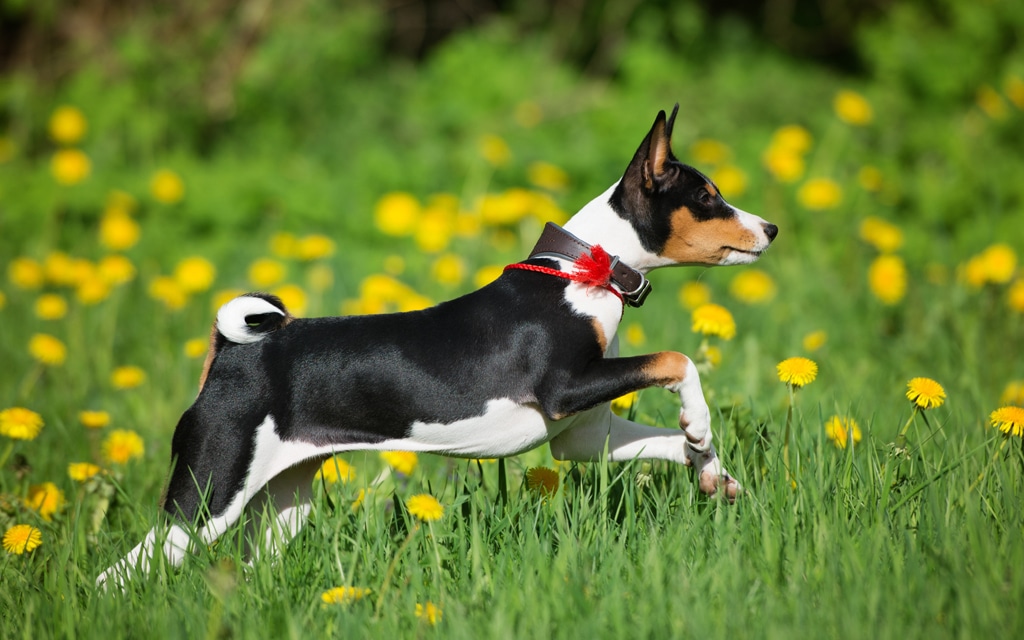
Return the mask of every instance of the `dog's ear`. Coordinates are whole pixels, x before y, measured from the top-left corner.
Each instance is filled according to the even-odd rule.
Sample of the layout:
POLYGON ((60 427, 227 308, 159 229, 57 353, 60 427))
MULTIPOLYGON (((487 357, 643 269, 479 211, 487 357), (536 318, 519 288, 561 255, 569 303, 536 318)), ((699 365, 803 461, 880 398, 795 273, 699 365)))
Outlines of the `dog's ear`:
POLYGON ((627 170, 627 174, 634 171, 644 189, 649 191, 654 189, 656 184, 664 174, 666 163, 671 160, 675 160, 670 144, 671 134, 678 108, 678 103, 673 110, 671 116, 667 118, 664 110, 659 112, 651 129, 641 144, 627 170))

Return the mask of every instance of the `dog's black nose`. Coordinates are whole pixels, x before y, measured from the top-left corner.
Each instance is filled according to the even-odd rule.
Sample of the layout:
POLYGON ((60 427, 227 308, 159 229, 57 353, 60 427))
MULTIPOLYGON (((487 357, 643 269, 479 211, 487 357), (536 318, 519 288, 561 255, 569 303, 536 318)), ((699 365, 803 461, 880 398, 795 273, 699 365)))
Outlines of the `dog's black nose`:
POLYGON ((778 233, 778 227, 774 224, 768 223, 764 223, 764 231, 769 240, 769 241, 773 241, 776 237, 778 233))

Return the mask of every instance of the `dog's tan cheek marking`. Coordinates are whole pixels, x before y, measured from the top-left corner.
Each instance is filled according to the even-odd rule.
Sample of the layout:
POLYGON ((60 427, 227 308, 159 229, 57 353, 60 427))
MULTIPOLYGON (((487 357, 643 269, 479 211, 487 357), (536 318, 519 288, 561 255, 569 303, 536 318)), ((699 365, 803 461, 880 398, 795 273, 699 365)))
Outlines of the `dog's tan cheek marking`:
POLYGON ((217 328, 215 322, 211 330, 208 351, 203 366, 199 382, 199 392, 203 389, 211 366, 215 356, 216 348, 216 344, 217 328))
POLYGON ((751 233, 735 218, 697 221, 688 208, 682 207, 673 214, 670 238, 666 243, 662 256, 679 263, 695 263, 717 265, 725 257, 726 247, 742 249, 753 245, 754 239, 751 233))
POLYGON ((681 353, 669 351, 653 354, 650 363, 644 367, 644 371, 649 377, 653 384, 664 386, 675 385, 683 380, 689 363, 689 358, 681 353))

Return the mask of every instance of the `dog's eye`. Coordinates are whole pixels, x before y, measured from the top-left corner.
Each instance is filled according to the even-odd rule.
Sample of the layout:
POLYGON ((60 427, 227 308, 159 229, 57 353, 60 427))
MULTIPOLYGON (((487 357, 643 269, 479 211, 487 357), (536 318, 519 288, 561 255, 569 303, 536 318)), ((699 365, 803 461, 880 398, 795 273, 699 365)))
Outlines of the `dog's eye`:
POLYGON ((705 188, 701 188, 698 194, 698 200, 701 204, 706 205, 711 205, 714 200, 709 191, 705 188))

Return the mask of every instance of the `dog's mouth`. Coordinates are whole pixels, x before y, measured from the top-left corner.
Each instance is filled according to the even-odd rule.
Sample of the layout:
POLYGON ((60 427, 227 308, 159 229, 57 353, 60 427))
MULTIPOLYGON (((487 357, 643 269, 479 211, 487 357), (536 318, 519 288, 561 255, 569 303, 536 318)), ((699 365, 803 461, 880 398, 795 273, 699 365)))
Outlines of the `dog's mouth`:
POLYGON ((750 256, 756 258, 758 258, 766 252, 767 248, 759 250, 750 250, 740 249, 735 247, 729 246, 724 246, 723 249, 728 252, 733 252, 750 256))

